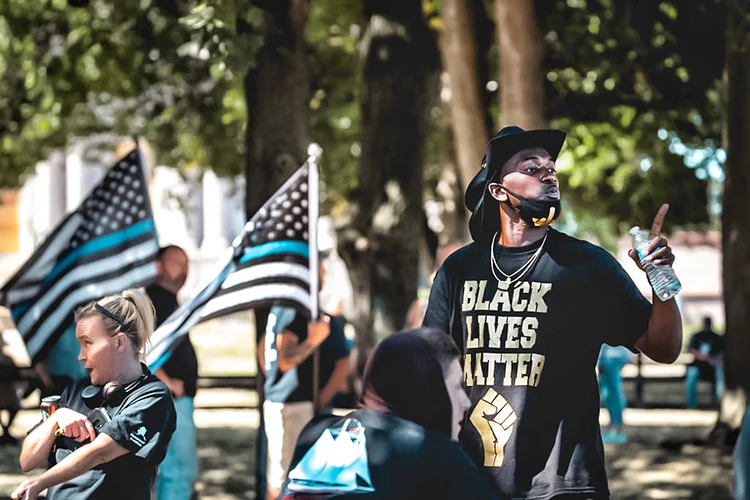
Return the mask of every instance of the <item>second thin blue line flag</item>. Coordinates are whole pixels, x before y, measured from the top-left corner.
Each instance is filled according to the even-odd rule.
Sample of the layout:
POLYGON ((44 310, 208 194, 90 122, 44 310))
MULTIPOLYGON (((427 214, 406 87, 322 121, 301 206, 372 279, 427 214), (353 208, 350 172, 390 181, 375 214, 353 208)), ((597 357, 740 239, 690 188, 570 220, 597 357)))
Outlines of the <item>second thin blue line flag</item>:
POLYGON ((316 156, 311 156, 261 208, 246 225, 242 235, 238 236, 225 254, 213 278, 170 316, 152 335, 146 361, 152 371, 161 367, 193 326, 207 320, 240 311, 276 305, 285 305, 317 314, 317 294, 310 294, 311 288, 317 291, 317 246, 309 243, 317 241, 318 187, 316 156))

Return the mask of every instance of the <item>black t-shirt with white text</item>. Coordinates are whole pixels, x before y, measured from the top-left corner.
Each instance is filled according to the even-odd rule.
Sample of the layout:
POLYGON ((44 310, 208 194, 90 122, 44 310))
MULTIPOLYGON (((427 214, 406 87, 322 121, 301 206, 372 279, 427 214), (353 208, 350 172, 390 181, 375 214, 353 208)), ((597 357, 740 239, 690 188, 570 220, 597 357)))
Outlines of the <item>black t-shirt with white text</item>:
MULTIPOLYGON (((173 401, 168 389, 157 377, 146 372, 142 378, 135 382, 120 405, 105 408, 111 420, 98 431, 105 434, 130 452, 107 463, 98 466, 62 484, 49 488, 47 498, 51 500, 80 499, 149 498, 157 467, 165 457, 166 451, 176 425, 176 415, 173 401)), ((72 382, 61 395, 60 405, 85 415, 91 411, 81 397, 81 393, 91 383, 87 378, 72 382)), ((63 436, 56 439, 56 449, 50 456, 50 466, 55 465, 66 459, 72 452, 87 444, 81 444, 63 436)))
MULTIPOLYGON (((451 254, 439 270, 433 284, 423 325, 449 332, 462 351, 465 386, 472 400, 460 441, 466 453, 492 477, 500 493, 510 498, 544 499, 564 494, 609 496, 599 422, 599 398, 595 368, 602 343, 632 348, 647 328, 651 306, 616 260, 603 249, 551 229, 537 264, 507 287, 503 275, 491 270, 490 243, 473 243, 451 254)), ((494 243, 495 260, 504 272, 511 275, 533 256, 542 240, 525 247, 503 247, 494 243)))

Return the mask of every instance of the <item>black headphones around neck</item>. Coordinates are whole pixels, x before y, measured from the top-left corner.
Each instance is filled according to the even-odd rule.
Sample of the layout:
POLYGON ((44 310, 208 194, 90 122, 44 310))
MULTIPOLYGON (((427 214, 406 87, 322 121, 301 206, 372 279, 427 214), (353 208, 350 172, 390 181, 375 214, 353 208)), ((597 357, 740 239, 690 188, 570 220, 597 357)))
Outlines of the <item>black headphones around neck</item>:
POLYGON ((84 402, 88 408, 93 409, 99 407, 112 407, 119 406, 124 400, 127 395, 144 382, 151 373, 145 373, 134 381, 128 384, 124 388, 119 382, 113 381, 109 382, 103 386, 93 385, 89 385, 82 391, 81 396, 84 402))

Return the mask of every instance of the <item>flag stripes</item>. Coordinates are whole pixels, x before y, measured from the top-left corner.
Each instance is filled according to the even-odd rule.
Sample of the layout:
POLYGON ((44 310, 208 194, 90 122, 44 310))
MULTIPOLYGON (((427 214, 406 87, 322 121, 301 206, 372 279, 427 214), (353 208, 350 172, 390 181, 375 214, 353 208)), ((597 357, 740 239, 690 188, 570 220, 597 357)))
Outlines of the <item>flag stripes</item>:
POLYGON ((242 235, 235 239, 214 278, 164 322, 154 334, 146 358, 149 367, 154 370, 162 366, 190 329, 198 323, 236 312, 274 305, 288 305, 307 312, 311 307, 312 301, 310 291, 311 274, 310 270, 309 193, 314 191, 317 195, 318 186, 308 185, 310 166, 307 162, 278 190, 248 222, 242 235))
POLYGON ((13 277, 0 290, 0 301, 9 308, 33 362, 43 359, 47 352, 71 323, 75 309, 86 302, 152 282, 156 275, 155 258, 159 248, 151 210, 147 179, 138 151, 134 150, 110 169, 77 209, 60 223, 13 277))

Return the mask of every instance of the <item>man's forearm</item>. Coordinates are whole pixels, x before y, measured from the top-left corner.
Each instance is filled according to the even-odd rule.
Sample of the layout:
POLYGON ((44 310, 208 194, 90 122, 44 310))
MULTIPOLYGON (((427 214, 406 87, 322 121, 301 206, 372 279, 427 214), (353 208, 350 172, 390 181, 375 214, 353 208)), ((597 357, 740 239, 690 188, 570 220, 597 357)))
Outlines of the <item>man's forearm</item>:
POLYGON ((279 354, 279 368, 283 371, 288 371, 301 363, 314 352, 317 347, 304 340, 305 341, 292 346, 286 346, 279 354))
POLYGON ((127 453, 126 449, 118 444, 107 435, 100 434, 94 442, 79 448, 59 463, 40 476, 39 480, 44 489, 63 483, 81 475, 97 466, 108 462, 127 453))
POLYGON ((673 363, 679 355, 682 347, 682 319, 675 300, 671 299, 663 302, 654 297, 647 331, 639 340, 636 347, 650 358, 663 363, 673 363))
POLYGON ((336 363, 334 370, 325 386, 320 392, 318 404, 320 409, 327 406, 334 396, 345 388, 346 379, 351 372, 351 367, 348 357, 343 361, 345 362, 340 361, 336 363))

